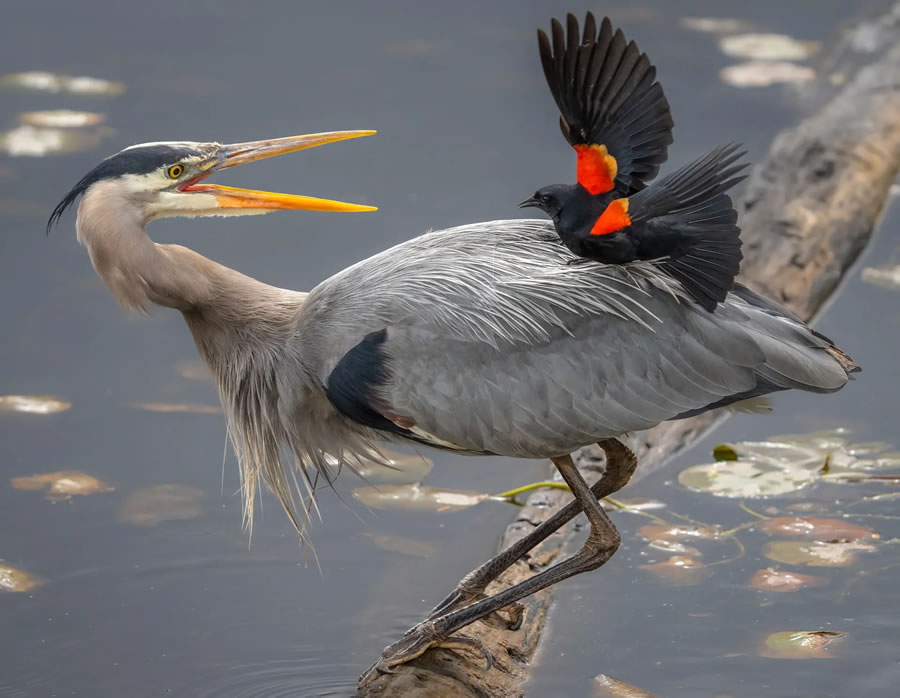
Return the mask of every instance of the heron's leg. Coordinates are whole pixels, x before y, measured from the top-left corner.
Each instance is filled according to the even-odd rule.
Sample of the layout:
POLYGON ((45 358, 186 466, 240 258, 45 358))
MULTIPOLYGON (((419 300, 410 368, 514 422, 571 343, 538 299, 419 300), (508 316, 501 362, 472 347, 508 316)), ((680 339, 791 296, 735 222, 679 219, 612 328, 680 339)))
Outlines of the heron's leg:
MULTIPOLYGON (((464 607, 433 619, 429 619, 411 629, 397 642, 385 648, 379 661, 360 677, 360 684, 364 685, 375 679, 379 673, 390 673, 394 667, 421 655, 430 647, 439 647, 449 640, 451 635, 466 626, 527 596, 580 573, 601 567, 613 554, 620 544, 620 535, 599 502, 596 495, 580 475, 569 455, 552 460, 590 521, 591 530, 582 548, 569 558, 503 591, 464 607)), ((469 649, 478 644, 467 638, 463 641, 469 649)), ((626 482, 636 463, 632 457, 626 482)), ((481 647, 486 657, 490 658, 489 651, 481 647)))
MULTIPOLYGON (((576 498, 526 535, 468 574, 459 582, 455 590, 434 608, 427 619, 431 620, 483 598, 486 587, 523 556, 583 511, 582 506, 576 498)), ((592 496, 598 501, 616 492, 626 485, 634 471, 637 460, 632 450, 616 439, 606 439, 597 443, 606 454, 606 468, 602 476, 591 488, 592 496)), ((510 629, 518 629, 522 622, 521 606, 513 614, 510 629)))

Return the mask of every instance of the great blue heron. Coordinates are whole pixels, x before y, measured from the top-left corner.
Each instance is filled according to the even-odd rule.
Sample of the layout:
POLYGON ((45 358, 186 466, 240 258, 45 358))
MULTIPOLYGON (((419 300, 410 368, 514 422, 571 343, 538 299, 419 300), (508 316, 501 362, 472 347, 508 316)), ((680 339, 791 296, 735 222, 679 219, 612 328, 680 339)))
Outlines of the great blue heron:
POLYGON ((791 388, 822 393, 841 389, 856 366, 834 344, 776 305, 738 284, 712 314, 697 306, 680 282, 653 263, 568 265, 573 256, 561 245, 551 223, 537 220, 501 220, 441 230, 419 236, 347 268, 305 293, 269 286, 177 245, 155 244, 145 233, 145 223, 160 217, 264 213, 277 209, 366 210, 370 207, 216 186, 203 180, 214 171, 264 157, 369 133, 358 130, 234 145, 179 142, 134 145, 106 159, 79 182, 54 210, 50 225, 81 195, 76 227, 95 268, 121 305, 135 310, 154 304, 179 309, 215 378, 242 474, 245 518, 252 522, 255 486, 262 479, 300 529, 304 512, 295 489, 298 473, 310 488, 311 472, 328 474, 331 462, 354 465, 375 455, 382 440, 416 442, 459 453, 550 459, 574 493, 574 501, 519 542, 467 576, 428 618, 387 649, 364 681, 441 643, 478 649, 478 642, 453 634, 465 626, 558 581, 603 564, 617 548, 620 537, 597 500, 627 483, 636 459, 615 437, 749 398, 791 388), (485 586, 527 551, 583 510, 592 528, 584 547, 570 558, 501 593, 484 598, 485 586), (598 441, 609 457, 605 474, 590 488, 572 463, 571 452, 598 441))

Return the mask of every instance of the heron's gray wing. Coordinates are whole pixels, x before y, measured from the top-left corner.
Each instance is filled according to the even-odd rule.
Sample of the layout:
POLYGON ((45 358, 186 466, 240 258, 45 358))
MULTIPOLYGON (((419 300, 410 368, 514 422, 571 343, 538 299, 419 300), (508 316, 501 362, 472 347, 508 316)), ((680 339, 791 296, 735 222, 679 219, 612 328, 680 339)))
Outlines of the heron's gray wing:
MULTIPOLYGON (((654 266, 604 267, 600 265, 564 266, 558 246, 542 238, 532 223, 505 221, 505 237, 488 242, 492 229, 473 225, 393 248, 391 262, 367 260, 334 288, 354 289, 343 301, 366 298, 367 332, 346 345, 336 361, 323 363, 321 376, 333 405, 356 422, 435 445, 469 451, 528 457, 558 456, 595 440, 640 429, 741 396, 793 387, 815 390, 836 390, 848 380, 845 370, 823 350, 829 344, 792 319, 778 315, 733 295, 716 314, 704 313, 649 277, 654 266), (615 299, 612 291, 622 293, 632 304, 615 299)), ((347 317, 337 326, 345 329, 360 322, 347 317)), ((327 334, 348 338, 334 327, 327 334)))

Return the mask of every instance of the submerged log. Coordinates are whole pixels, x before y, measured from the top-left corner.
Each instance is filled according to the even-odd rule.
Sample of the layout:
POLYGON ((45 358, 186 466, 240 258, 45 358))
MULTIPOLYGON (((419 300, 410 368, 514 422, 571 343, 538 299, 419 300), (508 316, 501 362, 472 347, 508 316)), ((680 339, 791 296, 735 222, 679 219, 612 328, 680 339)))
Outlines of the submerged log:
MULTIPOLYGON (((777 136, 764 160, 754 168, 739 206, 745 257, 740 280, 809 321, 835 291, 841 279, 866 246, 900 168, 900 26, 900 2, 882 18, 867 23, 871 31, 894 38, 879 44, 893 48, 848 79, 842 90, 820 111, 777 136)), ((466 634, 479 638, 494 655, 495 667, 485 671, 483 659, 452 650, 436 649, 368 685, 359 695, 496 697, 521 694, 552 600, 552 587, 524 600, 525 619, 520 631, 508 631, 501 622, 488 619, 466 628, 466 634)), ((632 437, 631 445, 639 457, 637 476, 646 476, 727 416, 718 411, 681 421, 666 423, 632 437)), ((491 594, 547 568, 564 552, 573 528, 570 524, 519 561, 487 590, 491 594)), ((570 500, 568 492, 553 490, 534 493, 504 535, 500 547, 505 548, 523 536, 570 500)), ((603 454, 596 446, 578 453, 577 464, 589 482, 595 481, 603 468, 603 454)))

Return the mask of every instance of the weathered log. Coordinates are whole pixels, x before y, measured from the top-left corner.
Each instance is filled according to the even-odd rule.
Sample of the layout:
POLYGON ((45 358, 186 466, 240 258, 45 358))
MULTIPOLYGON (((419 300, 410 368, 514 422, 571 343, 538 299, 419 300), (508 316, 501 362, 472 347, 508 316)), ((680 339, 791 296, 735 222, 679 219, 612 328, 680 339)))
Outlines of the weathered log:
MULTIPOLYGON (((741 279, 756 290, 776 300, 808 321, 831 295, 867 243, 900 168, 900 48, 896 40, 900 35, 900 2, 888 14, 867 24, 881 37, 888 32, 894 41, 880 41, 878 46, 896 46, 848 79, 844 87, 821 111, 777 136, 766 157, 753 171, 739 206, 745 255, 741 279)), ((482 660, 453 650, 433 650, 368 686, 360 695, 493 697, 520 694, 552 600, 551 588, 524 600, 526 616, 520 631, 508 631, 501 622, 490 619, 473 624, 465 632, 482 640, 495 657, 495 667, 486 672, 482 660)), ((633 436, 630 443, 639 457, 638 475, 647 475, 728 415, 717 412, 663 425, 633 436)), ((569 500, 569 493, 557 490, 535 492, 502 537, 501 549, 518 540, 569 500)), ((565 550, 572 525, 551 537, 508 570, 488 591, 501 590, 549 566, 565 550)), ((598 448, 587 448, 578 455, 577 464, 590 483, 603 471, 603 454, 598 448)))

